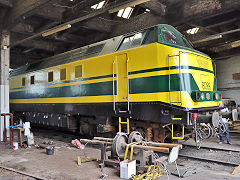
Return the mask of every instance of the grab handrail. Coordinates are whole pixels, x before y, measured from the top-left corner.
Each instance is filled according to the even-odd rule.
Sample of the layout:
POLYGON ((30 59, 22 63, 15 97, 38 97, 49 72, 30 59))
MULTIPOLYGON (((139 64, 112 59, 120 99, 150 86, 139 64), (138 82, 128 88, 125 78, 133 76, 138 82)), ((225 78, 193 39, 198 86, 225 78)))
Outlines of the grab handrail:
POLYGON ((115 99, 115 66, 113 61, 113 106, 114 112, 116 112, 116 108, 115 99))

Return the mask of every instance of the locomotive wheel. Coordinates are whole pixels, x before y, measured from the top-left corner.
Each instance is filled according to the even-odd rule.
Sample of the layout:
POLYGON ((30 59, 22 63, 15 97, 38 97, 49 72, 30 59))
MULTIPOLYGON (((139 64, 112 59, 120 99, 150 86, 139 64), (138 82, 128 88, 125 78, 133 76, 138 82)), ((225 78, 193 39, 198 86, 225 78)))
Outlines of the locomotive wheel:
POLYGON ((211 127, 208 125, 204 123, 200 123, 199 129, 199 133, 200 132, 203 139, 207 139, 211 137, 213 133, 212 131, 213 131, 211 127))
MULTIPOLYGON (((137 131, 133 131, 129 136, 128 140, 128 144, 135 142, 142 142, 144 139, 141 134, 141 133, 137 131)), ((140 151, 139 149, 133 149, 133 153, 134 155, 138 155, 140 151)))
POLYGON ((238 120, 238 113, 237 109, 233 109, 232 112, 232 120, 234 121, 238 120))
POLYGON ((135 142, 140 142, 144 140, 144 139, 141 134, 141 133, 137 131, 135 131, 131 132, 131 134, 129 135, 128 142, 129 144, 135 142))
POLYGON ((112 147, 113 151, 113 153, 117 155, 118 157, 122 158, 124 157, 127 144, 128 138, 126 134, 124 133, 118 132, 113 141, 112 147))

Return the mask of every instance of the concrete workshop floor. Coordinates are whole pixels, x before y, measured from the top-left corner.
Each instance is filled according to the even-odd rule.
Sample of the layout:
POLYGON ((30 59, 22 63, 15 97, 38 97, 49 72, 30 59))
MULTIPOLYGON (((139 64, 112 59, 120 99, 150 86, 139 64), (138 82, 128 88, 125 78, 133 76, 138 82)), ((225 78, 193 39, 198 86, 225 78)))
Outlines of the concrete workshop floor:
MULTIPOLYGON (((84 150, 79 150, 70 145, 71 140, 76 138, 75 136, 70 134, 65 134, 61 132, 46 130, 39 130, 33 129, 36 144, 42 143, 45 141, 53 141, 55 146, 55 152, 53 156, 46 155, 45 150, 34 147, 28 148, 21 148, 15 151, 12 150, 9 145, 0 144, 0 165, 29 173, 38 176, 48 179, 99 179, 101 173, 97 162, 90 162, 84 163, 80 166, 77 165, 77 156, 81 156, 83 158, 87 156, 91 156, 96 158, 100 158, 100 150, 92 148, 87 148, 84 150)), ((231 167, 204 162, 195 161, 190 159, 183 159, 181 158, 178 160, 179 168, 194 167, 202 168, 203 171, 191 176, 188 179, 240 179, 240 170, 236 175, 231 175, 233 168, 231 167)), ((29 179, 28 177, 11 172, 0 168, 0 179, 29 179)), ((104 168, 104 172, 110 176, 106 179, 119 179, 119 169, 109 168, 104 168)), ((175 169, 175 165, 170 165, 168 170, 172 171, 175 169)), ((218 144, 218 140, 216 138, 215 142, 211 142, 211 144, 218 144)), ((167 179, 165 173, 160 179, 167 179)), ((170 179, 180 179, 175 176, 171 176, 170 179)), ((232 143, 236 142, 236 139, 232 139, 232 143)))

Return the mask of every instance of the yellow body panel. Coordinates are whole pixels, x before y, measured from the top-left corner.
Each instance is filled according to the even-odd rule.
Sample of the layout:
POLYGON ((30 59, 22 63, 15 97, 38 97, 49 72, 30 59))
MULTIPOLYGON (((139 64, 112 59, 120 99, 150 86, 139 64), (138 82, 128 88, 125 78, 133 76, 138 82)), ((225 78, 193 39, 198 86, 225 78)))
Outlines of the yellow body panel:
POLYGON ((117 81, 117 91, 116 102, 126 102, 128 99, 128 86, 127 67, 128 62, 127 54, 125 53, 116 56, 116 61, 113 63, 116 65, 117 81))
MULTIPOLYGON (((145 45, 135 48, 116 52, 83 60, 73 62, 49 68, 36 71, 22 75, 17 76, 10 78, 10 92, 19 92, 29 90, 40 87, 31 87, 30 82, 30 77, 34 75, 35 77, 35 84, 45 84, 44 88, 51 88, 69 86, 81 84, 87 84, 103 82, 112 82, 113 78, 108 75, 113 75, 113 62, 117 65, 115 68, 115 73, 117 73, 117 78, 114 79, 118 82, 117 89, 117 94, 114 98, 119 102, 126 102, 128 97, 127 90, 127 74, 126 63, 128 59, 129 80, 138 78, 159 76, 164 75, 169 76, 168 54, 171 56, 181 54, 178 56, 170 57, 170 66, 190 66, 204 69, 209 71, 213 71, 212 63, 210 58, 199 53, 181 49, 157 43, 152 43, 154 44, 145 45), (75 66, 82 65, 83 81, 75 81, 75 66), (60 80, 60 70, 66 67, 67 73, 66 82, 60 80), (53 71, 54 77, 53 84, 48 84, 47 73, 53 71), (26 78, 26 88, 21 86, 23 76, 26 78), (149 69, 153 69, 159 67, 160 71, 148 71, 149 69), (91 79, 86 78, 98 77, 103 75, 103 78, 91 79), (130 72, 143 71, 138 73, 132 73, 130 72), (179 58, 180 57, 180 65, 179 62, 179 58)), ((90 103, 113 102, 113 95, 72 97, 28 99, 11 99, 9 103, 90 103)), ((171 69, 170 74, 187 73, 191 73, 200 91, 213 91, 214 83, 214 74, 209 72, 203 71, 196 69, 171 69), (203 86, 203 82, 208 84, 207 89, 203 86)), ((129 94, 129 102, 143 102, 160 101, 166 103, 170 103, 169 92, 157 92, 153 93, 149 93, 129 94)), ((214 101, 194 102, 188 92, 181 91, 182 103, 176 103, 175 105, 188 108, 196 108, 218 106, 220 102, 214 101)), ((171 93, 171 101, 175 102, 180 100, 180 91, 175 91, 171 93)))

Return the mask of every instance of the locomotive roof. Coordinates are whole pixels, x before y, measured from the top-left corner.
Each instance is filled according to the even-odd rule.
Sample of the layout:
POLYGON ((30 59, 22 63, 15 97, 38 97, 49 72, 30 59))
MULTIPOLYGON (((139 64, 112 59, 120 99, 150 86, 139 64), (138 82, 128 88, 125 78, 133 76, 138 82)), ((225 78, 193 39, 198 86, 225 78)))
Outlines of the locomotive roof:
MULTIPOLYGON (((150 28, 159 26, 162 27, 169 27, 173 28, 172 26, 165 24, 162 24, 150 27, 136 31, 123 35, 115 37, 102 41, 89 45, 85 46, 53 56, 46 58, 43 59, 34 63, 28 64, 25 65, 11 71, 10 72, 10 77, 15 76, 26 73, 42 69, 51 67, 72 62, 79 60, 86 59, 92 57, 101 55, 114 52, 118 50, 118 48, 124 37, 132 35, 150 28)), ((176 30, 175 30, 177 33, 181 35, 181 33, 176 30)))

